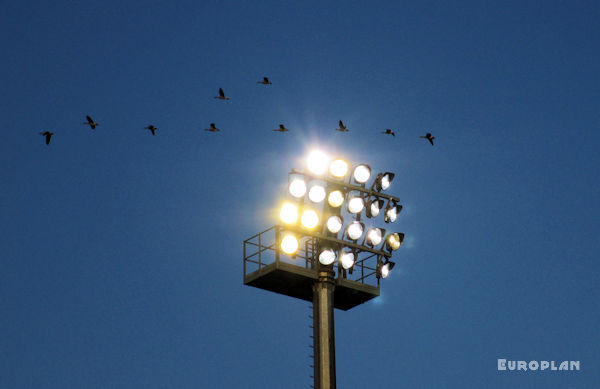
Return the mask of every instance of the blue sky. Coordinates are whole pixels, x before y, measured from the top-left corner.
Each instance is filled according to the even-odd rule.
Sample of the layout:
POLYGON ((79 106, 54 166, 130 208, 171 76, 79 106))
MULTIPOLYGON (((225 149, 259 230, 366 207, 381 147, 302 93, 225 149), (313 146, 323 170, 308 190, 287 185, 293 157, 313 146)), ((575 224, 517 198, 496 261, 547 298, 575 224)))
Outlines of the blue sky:
POLYGON ((311 382, 309 304, 242 285, 242 241, 274 224, 273 209, 285 192, 287 174, 313 146, 397 174, 390 190, 405 205, 396 227, 407 234, 407 243, 394 256, 397 265, 382 285, 382 297, 346 312, 336 311, 337 383, 342 388, 453 387, 590 387, 599 381, 600 269, 598 154, 600 111, 598 4, 594 2, 327 2, 93 2, 34 2, 4 4, 0 20, 2 98, 0 122, 2 128, 0 190, 0 388, 204 387, 307 388, 311 382), (581 360, 580 372, 498 372, 496 360, 581 360), (94 132, 82 123, 88 114, 101 124, 94 132), (434 148, 418 137, 427 131, 437 137, 434 148), (345 134, 333 131, 341 118, 351 131, 345 134), (222 130, 218 135, 203 131, 212 121, 222 130), (48 130, 55 133, 48 147, 39 132, 48 130), (214 100, 221 86, 232 100, 214 100), (282 122, 292 131, 282 134, 271 131, 282 122), (155 137, 142 128, 151 123, 159 128, 155 137), (396 131, 394 139, 379 133, 388 127, 396 131), (256 84, 265 75, 274 85, 256 84))

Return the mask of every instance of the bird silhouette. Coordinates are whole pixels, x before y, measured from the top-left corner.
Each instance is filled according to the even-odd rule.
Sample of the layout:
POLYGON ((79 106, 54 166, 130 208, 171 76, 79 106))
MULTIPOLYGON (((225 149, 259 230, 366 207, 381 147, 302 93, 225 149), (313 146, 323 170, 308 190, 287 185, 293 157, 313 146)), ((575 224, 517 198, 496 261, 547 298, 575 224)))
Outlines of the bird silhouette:
POLYGON ((278 129, 275 129, 272 131, 285 132, 289 131, 289 129, 285 128, 286 127, 282 124, 280 124, 278 129))
POLYGON ((87 122, 82 122, 87 125, 88 125, 94 130, 99 124, 100 123, 94 122, 94 120, 88 115, 86 115, 87 122))
POLYGON ((348 132, 348 129, 347 128, 343 123, 341 119, 339 122, 339 128, 335 129, 337 130, 335 131, 348 132))
POLYGON ((151 131, 151 132, 154 137, 155 133, 155 132, 158 128, 151 124, 145 127, 144 128, 151 131))
POLYGON ((41 135, 45 136, 45 141, 47 145, 49 145, 51 137, 55 134, 49 131, 43 131, 45 132, 40 132, 41 135))
POLYGON ((428 140, 431 144, 433 146, 434 144, 433 140, 436 138, 430 133, 426 133, 426 135, 424 136, 420 136, 420 138, 423 138, 428 140))
POLYGON ((219 88, 219 96, 215 96, 214 98, 216 99, 227 100, 231 100, 227 97, 226 97, 224 92, 222 88, 219 88))
POLYGON ((204 130, 206 131, 213 132, 217 132, 221 131, 217 128, 216 127, 214 123, 210 123, 210 128, 204 130))
POLYGON ((393 132, 391 129, 387 129, 384 131, 380 133, 385 134, 389 134, 393 136, 395 136, 394 130, 393 132))
POLYGON ((271 85, 273 83, 269 81, 268 77, 263 77, 263 80, 262 81, 258 81, 259 84, 267 85, 271 85))

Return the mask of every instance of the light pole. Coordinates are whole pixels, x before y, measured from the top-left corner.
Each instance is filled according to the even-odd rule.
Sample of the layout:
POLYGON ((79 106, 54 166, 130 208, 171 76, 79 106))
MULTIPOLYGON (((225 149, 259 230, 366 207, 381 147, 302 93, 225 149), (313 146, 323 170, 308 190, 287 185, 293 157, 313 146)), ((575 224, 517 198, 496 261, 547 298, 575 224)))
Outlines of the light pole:
POLYGON ((313 302, 314 376, 314 388, 319 389, 336 389, 334 308, 348 310, 380 295, 380 280, 387 277, 395 263, 391 261, 392 253, 400 247, 405 234, 397 232, 387 232, 384 228, 372 226, 381 217, 385 223, 393 223, 402 209, 398 198, 383 192, 389 188, 395 173, 381 172, 372 179, 371 168, 364 164, 356 165, 351 171, 349 163, 342 159, 331 159, 321 152, 312 152, 307 159, 307 170, 292 169, 288 176, 289 182, 288 188, 292 201, 287 201, 281 206, 280 217, 282 224, 274 226, 244 241, 244 284, 313 302), (360 220, 364 213, 367 223, 360 220))

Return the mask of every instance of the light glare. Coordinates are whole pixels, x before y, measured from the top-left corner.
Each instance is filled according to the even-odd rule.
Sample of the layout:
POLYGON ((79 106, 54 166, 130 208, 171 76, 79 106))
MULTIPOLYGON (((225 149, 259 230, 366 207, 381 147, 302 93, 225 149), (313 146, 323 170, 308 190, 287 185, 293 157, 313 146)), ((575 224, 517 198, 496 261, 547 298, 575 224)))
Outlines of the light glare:
POLYGON ((301 222, 304 227, 308 229, 312 229, 316 227, 319 221, 319 218, 317 213, 313 210, 305 210, 302 214, 301 218, 301 222))
POLYGON ((307 189, 305 181, 301 179, 297 178, 291 182, 289 186, 289 190, 290 194, 294 197, 299 198, 303 197, 305 194, 307 189))
POLYGON ((372 246, 375 246, 381 243, 383 236, 382 238, 382 233, 381 229, 377 228, 373 228, 368 231, 367 236, 367 243, 372 246))
POLYGON ((307 158, 307 167, 313 174, 317 175, 321 175, 325 173, 327 169, 329 160, 328 156, 322 152, 315 150, 310 152, 307 158))
POLYGON ((296 223, 298 219, 298 211, 297 207, 293 204, 289 203, 284 203, 281 209, 280 214, 280 218, 283 223, 290 224, 296 223))

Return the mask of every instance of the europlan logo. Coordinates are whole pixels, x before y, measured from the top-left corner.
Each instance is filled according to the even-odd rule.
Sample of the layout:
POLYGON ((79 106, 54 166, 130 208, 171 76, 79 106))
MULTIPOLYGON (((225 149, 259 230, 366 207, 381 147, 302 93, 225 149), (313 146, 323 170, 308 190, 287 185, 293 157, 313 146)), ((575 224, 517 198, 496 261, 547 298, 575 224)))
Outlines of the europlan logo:
POLYGON ((541 361, 533 360, 529 361, 519 360, 498 359, 498 371, 543 371, 547 370, 554 371, 580 371, 580 361, 569 361, 565 360, 560 362, 543 360, 541 361))

